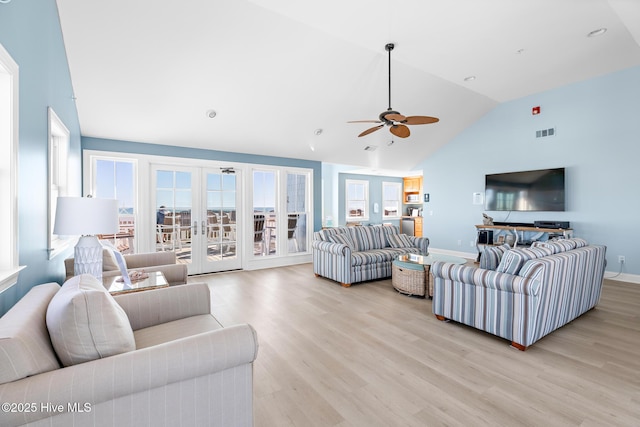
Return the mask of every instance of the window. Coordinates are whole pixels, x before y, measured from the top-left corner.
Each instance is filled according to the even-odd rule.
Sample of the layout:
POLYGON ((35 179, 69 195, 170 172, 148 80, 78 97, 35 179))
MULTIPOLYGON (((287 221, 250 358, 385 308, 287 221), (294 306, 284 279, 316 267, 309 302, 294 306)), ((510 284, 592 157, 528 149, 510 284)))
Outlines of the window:
POLYGON ((253 170, 253 194, 254 248, 253 252, 254 256, 265 256, 277 254, 276 235, 277 237, 277 185, 278 173, 273 170, 253 170))
POLYGON ((383 182, 382 185, 383 211, 383 219, 396 219, 400 217, 401 207, 401 193, 402 195, 401 183, 397 182, 383 182))
POLYGON ((307 209, 307 192, 309 177, 309 173, 287 173, 287 177, 286 190, 287 198, 286 202, 287 206, 287 225, 288 253, 307 252, 307 220, 309 216, 307 209))
POLYGON ((92 174, 91 194, 98 198, 118 199, 119 234, 109 236, 109 240, 123 253, 135 253, 134 243, 136 224, 136 196, 135 192, 136 186, 136 161, 132 159, 117 159, 91 156, 92 174))
POLYGON ((3 242, 0 246, 0 292, 16 283, 19 269, 18 262, 18 220, 17 197, 17 182, 18 125, 18 90, 19 86, 18 75, 18 66, 4 48, 0 44, 0 231, 3 237, 3 242))
POLYGON ((48 112, 48 132, 49 144, 48 148, 49 166, 48 182, 49 186, 49 240, 48 244, 49 252, 49 259, 53 258, 69 245, 70 240, 53 234, 54 224, 58 197, 68 196, 68 179, 67 174, 68 168, 67 163, 70 141, 70 133, 53 109, 49 107, 48 112))
POLYGON ((369 220, 368 204, 369 194, 368 181, 354 180, 345 180, 346 194, 346 221, 354 221, 369 220))

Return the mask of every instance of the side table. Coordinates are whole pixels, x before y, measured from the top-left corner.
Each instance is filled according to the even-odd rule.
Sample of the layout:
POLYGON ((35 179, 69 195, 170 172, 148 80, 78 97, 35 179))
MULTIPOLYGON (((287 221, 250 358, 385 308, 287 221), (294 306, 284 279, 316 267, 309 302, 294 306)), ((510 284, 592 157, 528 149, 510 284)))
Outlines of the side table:
POLYGON ((131 285, 126 284, 121 280, 122 276, 103 277, 103 284, 112 295, 135 292, 168 287, 169 285, 164 275, 161 271, 147 273, 149 277, 136 281, 132 281, 131 285))
POLYGON ((430 265, 437 261, 447 262, 457 264, 466 264, 466 259, 455 256, 443 254, 430 253, 426 255, 412 254, 399 255, 393 262, 392 267, 392 283, 395 289, 404 294, 425 297, 428 289, 429 298, 433 296, 433 278, 430 272, 430 265))

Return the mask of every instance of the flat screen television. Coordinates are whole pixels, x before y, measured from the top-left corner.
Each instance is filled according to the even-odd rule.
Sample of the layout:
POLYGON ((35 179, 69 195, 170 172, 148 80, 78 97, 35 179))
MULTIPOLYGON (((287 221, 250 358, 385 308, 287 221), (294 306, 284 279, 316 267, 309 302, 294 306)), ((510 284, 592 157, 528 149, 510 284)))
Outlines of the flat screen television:
POLYGON ((549 169, 493 174, 486 175, 485 184, 485 209, 489 211, 565 211, 565 169, 561 168, 549 169))

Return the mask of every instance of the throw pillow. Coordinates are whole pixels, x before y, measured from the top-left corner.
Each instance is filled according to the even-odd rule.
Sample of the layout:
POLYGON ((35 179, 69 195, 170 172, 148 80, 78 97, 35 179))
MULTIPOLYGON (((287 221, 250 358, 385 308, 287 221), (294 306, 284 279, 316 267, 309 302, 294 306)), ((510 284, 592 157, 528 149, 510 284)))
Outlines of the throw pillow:
POLYGON ((485 247, 481 255, 479 267, 483 269, 492 270, 496 270, 502 259, 504 253, 511 249, 510 245, 505 244, 498 246, 489 246, 485 247))
POLYGON ((64 366, 69 366, 130 351, 135 350, 135 342, 133 332, 126 314, 104 287, 101 282, 91 275, 83 274, 69 279, 54 296, 49 304, 46 315, 46 323, 55 352, 64 366))
POLYGON ((329 237, 329 240, 334 243, 337 243, 346 245, 350 247, 352 251, 355 250, 355 244, 353 240, 349 234, 347 233, 340 233, 329 237))
MULTIPOLYGON (((108 241, 104 240, 100 242, 103 247, 103 271, 107 271, 120 270, 116 257, 115 252, 118 252, 117 248, 116 248, 108 241)), ((123 257, 122 261, 125 262, 125 270, 126 268, 126 263, 123 257)))
POLYGON ((519 248, 508 250, 504 255, 496 270, 499 272, 517 275, 524 264, 529 260, 539 258, 553 254, 553 250, 543 247, 534 247, 532 248, 519 248))
POLYGON ((388 235, 387 238, 389 243, 392 248, 405 248, 414 247, 414 246, 409 237, 405 234, 397 234, 393 235, 388 235))
POLYGON ((580 238, 572 238, 568 240, 575 242, 577 248, 588 246, 588 242, 584 239, 580 238))

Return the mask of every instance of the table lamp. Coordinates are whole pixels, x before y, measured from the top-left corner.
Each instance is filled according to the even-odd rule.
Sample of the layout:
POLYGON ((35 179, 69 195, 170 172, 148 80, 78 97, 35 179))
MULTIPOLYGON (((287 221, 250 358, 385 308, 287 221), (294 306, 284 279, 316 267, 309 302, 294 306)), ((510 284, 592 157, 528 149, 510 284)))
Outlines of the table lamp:
POLYGON ((101 234, 114 234, 118 232, 118 207, 116 199, 104 199, 88 197, 58 197, 55 217, 54 234, 58 235, 69 236, 81 235, 75 247, 74 254, 74 275, 88 273, 101 280, 102 276, 102 270, 103 248, 96 235, 101 234))

